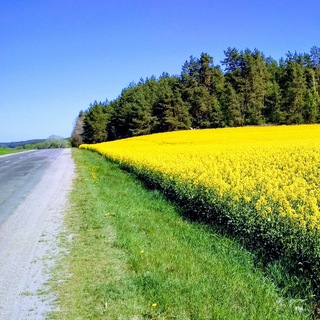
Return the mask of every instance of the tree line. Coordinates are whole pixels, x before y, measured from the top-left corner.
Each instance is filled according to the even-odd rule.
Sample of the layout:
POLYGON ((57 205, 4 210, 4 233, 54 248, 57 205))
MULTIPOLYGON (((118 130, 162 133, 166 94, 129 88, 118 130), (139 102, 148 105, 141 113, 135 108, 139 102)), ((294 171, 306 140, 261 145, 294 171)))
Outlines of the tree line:
POLYGON ((285 57, 277 61, 258 50, 239 50, 235 48, 228 48, 224 53, 225 58, 220 65, 214 65, 212 57, 206 53, 202 53, 199 58, 190 57, 183 65, 180 75, 171 75, 164 73, 158 78, 153 76, 137 83, 132 83, 122 91, 118 98, 112 101, 99 102, 95 101, 86 111, 81 111, 76 121, 72 134, 71 140, 73 145, 77 146, 82 143, 95 143, 160 132, 188 129, 228 127, 251 125, 274 124, 291 124, 316 123, 320 122, 320 48, 312 47, 309 53, 300 54, 288 52, 285 57))
POLYGON ((20 141, 5 143, 0 143, 0 148, 4 148, 17 149, 21 150, 24 149, 28 150, 37 149, 43 149, 62 148, 66 148, 70 147, 70 143, 69 138, 64 138, 59 136, 53 135, 46 139, 36 139, 20 141))

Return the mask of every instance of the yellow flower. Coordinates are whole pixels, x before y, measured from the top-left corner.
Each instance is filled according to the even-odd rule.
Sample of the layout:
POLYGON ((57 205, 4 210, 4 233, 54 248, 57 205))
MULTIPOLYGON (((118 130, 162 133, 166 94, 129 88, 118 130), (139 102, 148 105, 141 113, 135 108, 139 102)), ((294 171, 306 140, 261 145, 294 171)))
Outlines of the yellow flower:
POLYGON ((157 303, 153 303, 152 306, 154 308, 158 307, 157 306, 157 303))
MULTIPOLYGON (((319 168, 320 158, 320 124, 313 125, 248 127, 179 131, 149 135, 90 145, 84 144, 79 147, 94 150, 111 159, 151 174, 155 174, 168 183, 184 184, 194 189, 204 188, 205 192, 211 189, 222 201, 226 197, 233 200, 234 208, 240 200, 248 202, 266 219, 273 213, 274 208, 279 208, 278 212, 282 216, 290 218, 304 228, 306 224, 320 230, 320 211, 319 207, 320 199, 320 172, 319 168)), ((98 168, 92 167, 91 172, 92 179, 97 179, 99 173, 98 168)))
POLYGON ((115 215, 115 213, 106 213, 105 216, 108 217, 114 217, 115 215))

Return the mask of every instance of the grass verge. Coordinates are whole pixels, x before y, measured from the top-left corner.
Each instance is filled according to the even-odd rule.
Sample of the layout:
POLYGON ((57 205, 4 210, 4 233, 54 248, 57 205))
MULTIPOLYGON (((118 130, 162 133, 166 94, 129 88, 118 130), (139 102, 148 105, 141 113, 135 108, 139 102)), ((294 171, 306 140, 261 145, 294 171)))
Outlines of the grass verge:
POLYGON ((302 305, 302 301, 281 298, 275 285, 264 276, 262 272, 254 267, 253 256, 236 243, 205 226, 184 220, 173 205, 166 201, 160 192, 147 190, 131 175, 119 169, 118 165, 105 160, 102 156, 83 150, 74 150, 74 156, 77 166, 77 177, 71 196, 71 206, 66 218, 66 230, 61 242, 66 251, 55 271, 53 286, 58 296, 58 311, 51 313, 50 317, 56 319, 238 319, 310 319, 308 312, 302 305))
POLYGON ((21 151, 16 149, 0 148, 0 149, 0 156, 3 155, 14 153, 21 151))

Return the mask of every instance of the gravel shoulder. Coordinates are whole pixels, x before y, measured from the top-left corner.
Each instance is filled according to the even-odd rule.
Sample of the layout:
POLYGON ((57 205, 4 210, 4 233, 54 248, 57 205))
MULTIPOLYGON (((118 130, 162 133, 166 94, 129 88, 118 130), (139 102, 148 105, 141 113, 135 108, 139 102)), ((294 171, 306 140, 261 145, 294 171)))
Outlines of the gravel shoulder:
POLYGON ((72 180, 74 176, 74 166, 70 149, 64 149, 54 162, 52 162, 41 179, 15 211, 0 227, 0 320, 15 319, 33 320, 40 319, 45 319, 45 314, 51 310, 54 297, 47 291, 45 284, 49 277, 48 270, 54 263, 54 259, 59 251, 57 244, 58 237, 63 225, 63 214, 67 205, 67 195, 72 186, 72 180))

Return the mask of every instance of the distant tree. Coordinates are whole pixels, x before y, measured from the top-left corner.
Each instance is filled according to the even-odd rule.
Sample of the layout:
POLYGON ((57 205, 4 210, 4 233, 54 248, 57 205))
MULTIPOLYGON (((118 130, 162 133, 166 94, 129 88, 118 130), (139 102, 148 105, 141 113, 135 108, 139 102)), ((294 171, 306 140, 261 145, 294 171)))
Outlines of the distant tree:
POLYGON ((44 142, 45 146, 45 148, 49 149, 56 148, 66 148, 70 146, 69 143, 70 142, 62 137, 53 135, 52 135, 44 142))
POLYGON ((83 111, 81 111, 78 116, 75 122, 75 123, 71 136, 71 145, 74 147, 79 147, 83 142, 83 138, 82 138, 84 122, 85 115, 83 111))
POLYGON ((26 143, 23 147, 23 148, 28 150, 33 149, 44 149, 63 148, 68 148, 70 147, 70 143, 69 139, 66 139, 62 137, 54 135, 53 135, 46 139, 45 139, 30 141, 32 143, 26 143))

